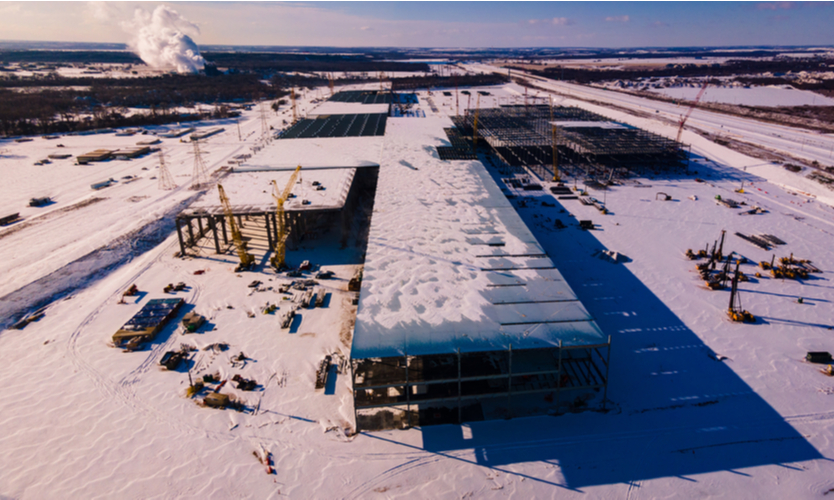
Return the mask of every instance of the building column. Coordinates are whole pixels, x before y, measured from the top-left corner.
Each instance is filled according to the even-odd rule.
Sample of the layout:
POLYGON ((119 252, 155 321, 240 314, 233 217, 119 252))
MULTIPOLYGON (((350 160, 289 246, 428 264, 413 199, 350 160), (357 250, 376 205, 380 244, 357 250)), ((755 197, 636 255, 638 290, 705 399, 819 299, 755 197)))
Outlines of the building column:
POLYGON ((269 212, 264 214, 266 232, 268 244, 268 251, 275 249, 273 242, 272 232, 270 227, 269 212))
POLYGON ((218 236, 217 230, 217 226, 214 215, 207 215, 209 224, 213 237, 216 253, 219 254, 221 253, 218 236))
POLYGON ((185 244, 183 238, 181 227, 181 219, 176 216, 175 221, 178 237, 180 248, 180 257, 185 257, 185 244))
POLYGON ((187 227, 190 240, 189 246, 192 247, 195 245, 195 241, 192 224, 192 219, 189 217, 187 220, 187 227))

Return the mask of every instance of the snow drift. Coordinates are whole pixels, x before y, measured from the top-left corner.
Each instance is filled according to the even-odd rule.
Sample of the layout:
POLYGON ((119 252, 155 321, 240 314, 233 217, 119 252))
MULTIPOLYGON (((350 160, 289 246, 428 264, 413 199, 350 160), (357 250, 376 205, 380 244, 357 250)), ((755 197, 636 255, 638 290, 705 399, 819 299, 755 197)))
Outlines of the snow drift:
POLYGON ((143 9, 136 9, 133 21, 122 23, 122 27, 134 36, 128 45, 145 63, 154 68, 164 69, 171 68, 180 73, 194 73, 205 67, 205 60, 199 53, 199 49, 191 37, 200 33, 198 26, 184 18, 176 11, 166 6, 159 6, 151 13, 143 9))

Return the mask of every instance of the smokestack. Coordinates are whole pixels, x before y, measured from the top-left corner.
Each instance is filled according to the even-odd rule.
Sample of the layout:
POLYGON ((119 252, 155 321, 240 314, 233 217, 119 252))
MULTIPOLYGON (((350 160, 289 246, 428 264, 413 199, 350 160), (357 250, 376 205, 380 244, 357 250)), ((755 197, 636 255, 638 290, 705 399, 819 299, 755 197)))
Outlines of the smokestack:
POLYGON ((128 45, 148 66, 158 69, 174 69, 180 73, 195 73, 205 67, 205 60, 199 53, 199 49, 191 37, 200 33, 199 28, 172 9, 164 5, 156 8, 151 15, 147 10, 139 9, 135 11, 133 21, 122 23, 123 29, 134 36, 128 45))

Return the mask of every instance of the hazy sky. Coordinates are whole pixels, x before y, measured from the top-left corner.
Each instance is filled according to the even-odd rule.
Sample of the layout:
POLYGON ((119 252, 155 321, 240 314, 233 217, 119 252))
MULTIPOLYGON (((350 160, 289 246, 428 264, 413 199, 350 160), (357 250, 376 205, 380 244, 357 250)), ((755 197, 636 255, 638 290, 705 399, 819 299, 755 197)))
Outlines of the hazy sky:
POLYGON ((198 26, 200 32, 193 37, 197 44, 342 46, 496 47, 563 47, 705 46, 730 45, 834 45, 834 6, 829 2, 810 3, 800 2, 486 2, 166 2, 0 2, 0 40, 21 40, 93 42, 128 42, 130 36, 122 26, 134 17, 136 8, 151 11, 158 5, 167 5, 198 26))

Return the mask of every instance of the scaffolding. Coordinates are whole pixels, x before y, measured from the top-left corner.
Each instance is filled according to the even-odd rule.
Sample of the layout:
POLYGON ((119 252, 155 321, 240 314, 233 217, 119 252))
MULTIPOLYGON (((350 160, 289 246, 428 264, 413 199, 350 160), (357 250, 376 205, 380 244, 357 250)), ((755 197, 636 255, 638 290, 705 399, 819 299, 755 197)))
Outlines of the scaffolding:
MULTIPOLYGON (((616 123, 601 115, 576 107, 551 107, 545 104, 529 105, 509 105, 480 110, 478 118, 478 135, 491 147, 501 160, 512 166, 530 167, 545 179, 553 177, 554 150, 561 160, 560 167, 570 170, 573 175, 583 175, 587 178, 607 178, 613 170, 621 175, 644 174, 649 171, 668 172, 685 170, 688 156, 681 143, 643 130, 616 123), (559 134, 554 140, 552 127, 555 122, 559 124, 559 134)), ((461 137, 472 136, 476 116, 468 111, 465 115, 452 117, 461 137)))

